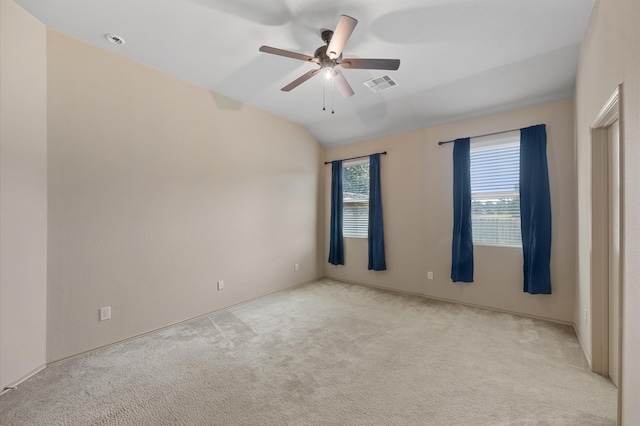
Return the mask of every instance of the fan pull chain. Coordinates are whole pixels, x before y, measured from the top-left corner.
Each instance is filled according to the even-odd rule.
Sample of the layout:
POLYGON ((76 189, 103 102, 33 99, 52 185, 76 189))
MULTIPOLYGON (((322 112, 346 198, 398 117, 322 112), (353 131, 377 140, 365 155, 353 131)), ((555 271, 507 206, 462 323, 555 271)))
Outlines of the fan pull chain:
POLYGON ((331 81, 331 97, 332 109, 331 113, 334 114, 334 76, 332 72, 331 81))
POLYGON ((326 96, 326 85, 323 81, 322 87, 323 95, 323 106, 322 110, 324 111, 326 110, 325 106, 326 104, 325 100, 326 96))

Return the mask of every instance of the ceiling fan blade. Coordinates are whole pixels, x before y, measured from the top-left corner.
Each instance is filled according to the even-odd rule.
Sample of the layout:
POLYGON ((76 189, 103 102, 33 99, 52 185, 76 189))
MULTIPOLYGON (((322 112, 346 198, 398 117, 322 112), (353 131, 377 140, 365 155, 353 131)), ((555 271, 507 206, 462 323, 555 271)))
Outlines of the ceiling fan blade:
POLYGON ((339 70, 334 70, 333 76, 335 85, 338 90, 345 99, 355 94, 353 90, 346 79, 343 75, 339 70))
POLYGON ((350 36, 358 22, 356 19, 346 15, 341 15, 341 16, 337 25, 327 49, 327 54, 331 59, 335 59, 339 58, 350 36))
POLYGON ((309 62, 313 62, 317 63, 318 59, 314 57, 307 55, 289 51, 268 46, 260 46, 259 51, 272 54, 291 58, 309 62))
POLYGON ((349 58, 345 58, 339 63, 343 68, 352 69, 368 69, 391 70, 397 70, 400 65, 400 59, 369 59, 349 58))
POLYGON ((289 92, 290 91, 309 79, 315 75, 320 71, 320 68, 317 68, 310 71, 304 74, 298 78, 281 89, 283 91, 289 92))

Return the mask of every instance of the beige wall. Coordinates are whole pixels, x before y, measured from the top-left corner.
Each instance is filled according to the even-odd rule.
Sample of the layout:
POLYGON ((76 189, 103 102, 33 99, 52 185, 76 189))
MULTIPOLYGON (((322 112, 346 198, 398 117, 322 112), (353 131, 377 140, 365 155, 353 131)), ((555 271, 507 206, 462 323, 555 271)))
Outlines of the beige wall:
POLYGON ((578 282, 576 300, 575 321, 586 351, 591 354, 590 327, 582 322, 580 316, 584 309, 590 309, 591 299, 590 286, 591 174, 591 143, 589 126, 618 84, 623 83, 621 125, 622 159, 624 236, 622 245, 623 269, 623 346, 622 355, 623 367, 621 380, 622 386, 622 420, 625 425, 639 424, 640 420, 640 406, 637 401, 640 390, 640 366, 637 361, 640 357, 640 316, 637 311, 640 298, 640 285, 637 278, 640 274, 640 222, 640 145, 640 30, 640 3, 636 0, 605 0, 596 3, 581 49, 576 90, 576 118, 579 233, 578 282))
MULTIPOLYGON (((566 322, 573 322, 575 275, 575 209, 573 100, 559 102, 359 143, 327 149, 327 161, 382 151, 389 153, 381 158, 381 180, 384 216, 387 272, 367 271, 367 239, 345 238, 345 266, 332 266, 324 258, 326 275, 335 278, 378 286, 566 322), (553 239, 551 267, 553 295, 531 295, 523 292, 522 249, 475 246, 475 283, 452 283, 450 279, 452 216, 452 144, 438 146, 438 141, 524 127, 541 123, 547 124, 548 154, 553 216, 553 239), (434 271, 434 281, 427 280, 427 271, 434 271)), ((325 166, 325 227, 328 234, 330 203, 330 165, 325 166)), ((324 252, 328 254, 328 235, 324 252)))
POLYGON ((304 128, 78 40, 50 30, 48 34, 49 182, 49 250, 48 361, 53 361, 184 320, 319 277, 318 193, 323 183, 319 176, 324 150, 304 128), (113 319, 99 323, 98 308, 110 305, 113 319), (216 280, 225 280, 225 290, 217 291, 216 280), (294 263, 300 264, 300 272, 294 273, 294 263))
POLYGON ((0 0, 0 267, 0 389, 17 382, 45 364, 46 320, 47 217, 47 132, 46 27, 10 0, 0 0))

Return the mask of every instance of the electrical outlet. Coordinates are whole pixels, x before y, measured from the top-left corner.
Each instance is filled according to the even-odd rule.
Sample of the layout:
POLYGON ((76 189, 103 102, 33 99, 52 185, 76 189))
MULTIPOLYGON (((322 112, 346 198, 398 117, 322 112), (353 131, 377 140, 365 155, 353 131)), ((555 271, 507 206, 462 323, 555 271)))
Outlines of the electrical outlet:
POLYGON ((104 307, 99 310, 100 314, 100 321, 109 320, 111 317, 111 310, 109 306, 108 307, 104 307))
POLYGON ((427 278, 428 280, 432 280, 434 279, 433 276, 433 272, 429 271, 427 274, 427 278))
POLYGON ((588 324, 588 311, 585 307, 583 315, 584 317, 584 321, 587 326, 588 324))
POLYGON ((297 264, 294 264, 294 272, 298 272, 299 270, 299 264, 295 263, 297 264))
POLYGON ((224 289, 224 282, 225 281, 221 280, 219 282, 218 280, 217 287, 218 285, 218 290, 220 290, 224 289))

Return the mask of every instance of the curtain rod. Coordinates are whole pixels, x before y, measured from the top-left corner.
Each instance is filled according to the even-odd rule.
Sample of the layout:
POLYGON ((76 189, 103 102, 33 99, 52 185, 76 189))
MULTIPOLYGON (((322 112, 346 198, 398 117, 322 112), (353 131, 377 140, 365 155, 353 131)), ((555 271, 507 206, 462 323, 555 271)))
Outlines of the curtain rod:
MULTIPOLYGON (((364 156, 360 156, 348 158, 340 160, 338 161, 345 161, 352 160, 356 159, 369 157, 371 155, 362 155, 364 156)), ((386 155, 387 153, 385 150, 384 152, 377 153, 381 155, 386 155)), ((330 164, 333 162, 331 161, 325 161, 324 164, 330 164)), ((373 155, 375 154, 370 154, 373 155)))
MULTIPOLYGON (((522 130, 519 128, 515 129, 514 129, 496 132, 479 135, 469 137, 471 138, 478 138, 482 137, 495 135, 512 132, 518 130, 522 130)), ((442 141, 438 142, 438 145, 441 145, 455 142, 455 140, 450 140, 448 141, 442 141)))

